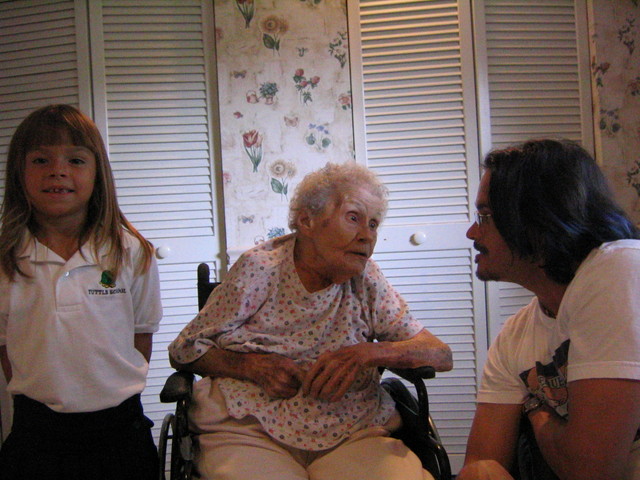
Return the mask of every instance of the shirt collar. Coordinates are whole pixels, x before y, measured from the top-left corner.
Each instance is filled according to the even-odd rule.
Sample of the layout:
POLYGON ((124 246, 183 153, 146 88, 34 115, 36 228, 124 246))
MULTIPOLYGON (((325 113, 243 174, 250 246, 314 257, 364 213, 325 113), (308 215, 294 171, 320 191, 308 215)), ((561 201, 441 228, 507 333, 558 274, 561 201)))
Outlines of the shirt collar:
MULTIPOLYGON (((17 260, 28 258, 32 263, 56 263, 63 264, 68 263, 63 258, 37 240, 37 238, 30 232, 26 232, 21 243, 20 253, 17 260)), ((81 250, 75 253, 69 262, 73 261, 78 257, 86 264, 98 264, 99 262, 94 253, 93 242, 89 240, 82 245, 81 250)), ((99 256, 105 256, 108 250, 103 246, 99 251, 99 256)))

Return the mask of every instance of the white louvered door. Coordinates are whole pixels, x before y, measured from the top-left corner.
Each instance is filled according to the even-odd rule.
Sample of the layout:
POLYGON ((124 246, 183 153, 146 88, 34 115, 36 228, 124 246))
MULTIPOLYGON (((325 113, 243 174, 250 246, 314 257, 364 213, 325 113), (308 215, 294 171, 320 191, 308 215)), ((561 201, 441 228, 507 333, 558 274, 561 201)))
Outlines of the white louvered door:
POLYGON ((475 405, 476 382, 486 343, 484 287, 474 276, 472 243, 464 237, 470 222, 479 177, 475 120, 475 104, 469 4, 458 5, 455 0, 405 1, 361 0, 350 4, 350 17, 359 10, 360 39, 355 38, 356 27, 351 19, 351 42, 356 56, 361 50, 362 66, 353 61, 355 83, 362 77, 362 86, 354 87, 354 92, 363 96, 364 132, 355 132, 364 147, 359 156, 379 175, 390 191, 389 211, 381 230, 374 257, 392 283, 409 302, 412 312, 428 329, 450 345, 454 353, 455 370, 440 375, 428 385, 431 410, 455 471, 461 467, 475 405))
POLYGON ((197 313, 196 270, 199 263, 205 261, 211 265, 214 277, 223 269, 218 222, 212 123, 215 114, 210 102, 210 80, 213 46, 213 14, 210 2, 198 0, 141 0, 134 2, 123 0, 89 1, 92 54, 94 61, 94 96, 103 99, 96 120, 104 123, 120 204, 127 218, 167 256, 158 259, 164 316, 158 333, 154 335, 153 355, 143 400, 146 414, 155 422, 154 433, 158 432, 163 416, 175 406, 161 404, 158 397, 165 380, 173 370, 168 363, 167 346, 197 313))
MULTIPOLYGON (((593 152, 593 119, 591 109, 591 100, 586 5, 586 0, 485 0, 476 5, 476 34, 479 38, 477 49, 487 53, 479 56, 478 63, 487 72, 481 79, 479 102, 485 115, 480 120, 481 143, 483 153, 528 139, 544 137, 565 138, 579 142, 588 150, 593 152)), ((489 323, 489 339, 494 339, 506 319, 531 300, 532 294, 527 290, 510 282, 488 283, 489 323)))

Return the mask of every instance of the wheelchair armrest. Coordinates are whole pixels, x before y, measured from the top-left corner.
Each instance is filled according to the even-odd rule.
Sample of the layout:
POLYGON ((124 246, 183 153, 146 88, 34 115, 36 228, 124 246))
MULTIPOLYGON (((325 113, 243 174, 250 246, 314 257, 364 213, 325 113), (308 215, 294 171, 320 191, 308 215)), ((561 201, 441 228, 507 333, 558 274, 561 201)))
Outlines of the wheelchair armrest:
POLYGON ((435 369, 429 365, 412 369, 388 368, 391 372, 408 381, 414 385, 416 391, 418 407, 416 409, 422 429, 428 429, 429 416, 430 416, 428 395, 424 380, 435 378, 436 374, 435 369))
POLYGON ((407 368, 388 368, 391 372, 405 379, 414 384, 419 381, 423 379, 430 379, 435 378, 436 374, 435 369, 430 366, 424 366, 411 369, 407 368))
POLYGON ((160 399, 162 403, 171 403, 190 398, 192 394, 192 387, 194 379, 194 374, 189 372, 182 371, 178 371, 170 375, 166 381, 160 394, 160 399))

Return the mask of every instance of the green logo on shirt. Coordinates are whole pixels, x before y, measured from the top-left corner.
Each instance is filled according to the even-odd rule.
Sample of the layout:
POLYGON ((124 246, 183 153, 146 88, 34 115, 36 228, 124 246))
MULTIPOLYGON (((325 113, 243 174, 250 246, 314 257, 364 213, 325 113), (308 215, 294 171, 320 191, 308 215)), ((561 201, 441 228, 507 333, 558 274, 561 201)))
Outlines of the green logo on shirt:
POLYGON ((106 288, 113 288, 117 285, 115 285, 115 280, 111 271, 106 270, 102 272, 101 280, 99 281, 100 285, 106 288))

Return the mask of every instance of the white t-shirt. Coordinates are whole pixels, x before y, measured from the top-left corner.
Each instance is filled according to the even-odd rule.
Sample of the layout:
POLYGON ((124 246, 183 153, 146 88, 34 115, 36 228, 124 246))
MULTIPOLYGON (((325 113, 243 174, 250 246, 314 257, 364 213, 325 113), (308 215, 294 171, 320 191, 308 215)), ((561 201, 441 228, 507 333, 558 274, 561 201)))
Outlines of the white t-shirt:
MULTIPOLYGON (((309 293, 302 284, 295 269, 293 254, 296 236, 288 235, 262 244, 247 252, 235 263, 222 285, 215 289, 206 306, 169 347, 172 356, 180 363, 191 363, 211 348, 221 348, 241 352, 278 353, 292 359, 304 368, 309 367, 324 352, 336 350, 341 347, 374 340, 397 341, 410 339, 424 328, 411 314, 405 302, 387 281, 374 261, 369 260, 363 273, 342 284, 334 284, 320 291, 309 293)), ((305 450, 321 450, 330 448, 362 428, 386 424, 394 410, 393 400, 380 387, 378 369, 372 368, 362 374, 341 400, 329 403, 299 394, 289 399, 271 399, 256 383, 229 378, 216 379, 224 396, 229 414, 236 419, 254 415, 269 434, 280 442, 305 450)))
MULTIPOLYGON (((489 351, 477 399, 479 403, 521 404, 529 393, 529 388, 540 391, 561 416, 567 416, 569 401, 566 383, 576 380, 594 378, 619 378, 640 380, 640 240, 622 240, 605 244, 591 252, 581 265, 566 291, 555 319, 546 316, 542 311, 536 298, 507 321, 489 351)), ((638 440, 634 444, 634 457, 639 452, 640 444, 638 440)))
POLYGON ((13 376, 7 390, 12 394, 22 394, 47 405, 57 412, 87 412, 113 407, 145 388, 148 362, 134 346, 134 334, 156 332, 162 315, 157 264, 153 260, 147 274, 134 276, 136 262, 141 252, 139 240, 126 233, 125 246, 132 260, 124 265, 114 282, 109 273, 98 267, 90 242, 81 247, 85 257, 78 251, 67 262, 29 235, 25 242, 25 248, 19 258, 19 267, 33 278, 17 275, 12 283, 0 273, 0 345, 6 345, 13 376))

